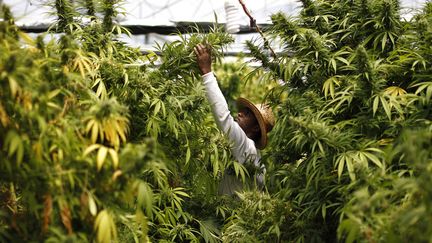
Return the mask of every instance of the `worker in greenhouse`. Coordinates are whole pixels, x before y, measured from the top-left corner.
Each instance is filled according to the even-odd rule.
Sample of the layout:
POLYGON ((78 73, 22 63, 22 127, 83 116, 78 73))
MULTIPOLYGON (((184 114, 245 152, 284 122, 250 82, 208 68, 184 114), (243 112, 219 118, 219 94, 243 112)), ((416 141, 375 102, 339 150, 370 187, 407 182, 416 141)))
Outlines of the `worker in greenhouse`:
MULTIPOLYGON (((234 157, 240 164, 251 163, 258 172, 248 184, 262 186, 264 178, 265 166, 260 163, 261 158, 259 150, 266 147, 268 139, 267 134, 274 127, 274 118, 269 106, 260 104, 256 105, 244 98, 237 98, 238 114, 236 118, 231 115, 226 101, 219 87, 211 68, 212 61, 210 49, 202 44, 198 44, 194 49, 197 59, 198 66, 201 73, 206 91, 206 95, 210 104, 214 117, 219 128, 229 139, 232 144, 231 150, 234 157)), ((234 175, 228 171, 223 177, 219 189, 219 193, 231 195, 243 189, 243 183, 234 175)))

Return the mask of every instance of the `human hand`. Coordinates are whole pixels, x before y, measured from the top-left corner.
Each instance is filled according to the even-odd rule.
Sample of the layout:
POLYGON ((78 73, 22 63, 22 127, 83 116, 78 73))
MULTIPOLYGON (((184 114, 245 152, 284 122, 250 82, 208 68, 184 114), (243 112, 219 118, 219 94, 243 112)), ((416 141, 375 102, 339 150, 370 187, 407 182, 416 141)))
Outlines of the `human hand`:
POLYGON ((195 48, 194 46, 194 51, 196 55, 197 59, 197 63, 201 73, 203 75, 208 73, 211 72, 211 66, 212 62, 211 57, 211 50, 207 47, 202 44, 198 44, 195 48))

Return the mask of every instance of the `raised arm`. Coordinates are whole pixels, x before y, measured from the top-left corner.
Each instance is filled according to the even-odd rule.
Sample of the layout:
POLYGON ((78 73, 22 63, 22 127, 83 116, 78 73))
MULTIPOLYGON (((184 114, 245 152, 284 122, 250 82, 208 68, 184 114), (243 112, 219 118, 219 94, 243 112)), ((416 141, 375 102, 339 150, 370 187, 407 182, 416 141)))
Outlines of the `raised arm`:
POLYGON ((229 140, 233 143, 232 152, 236 159, 241 163, 243 163, 248 160, 252 160, 255 165, 259 167, 259 162, 258 160, 259 156, 253 140, 249 139, 239 125, 232 116, 229 110, 228 105, 219 87, 211 68, 211 54, 210 50, 200 43, 195 47, 195 51, 197 58, 197 62, 202 75, 206 91, 206 95, 211 106, 212 111, 218 127, 222 130, 222 132, 228 136, 229 140))

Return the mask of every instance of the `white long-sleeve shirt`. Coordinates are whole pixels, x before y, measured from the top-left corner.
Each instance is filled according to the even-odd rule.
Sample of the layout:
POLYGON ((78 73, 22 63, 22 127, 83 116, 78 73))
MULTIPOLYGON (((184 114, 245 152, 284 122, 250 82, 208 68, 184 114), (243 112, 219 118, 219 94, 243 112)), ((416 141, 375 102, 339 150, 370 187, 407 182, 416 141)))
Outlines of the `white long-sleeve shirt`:
POLYGON ((218 85, 216 78, 212 72, 202 75, 206 91, 206 95, 210 104, 217 125, 228 138, 232 144, 231 150, 233 155, 238 162, 242 164, 248 162, 252 162, 257 168, 261 168, 260 163, 261 156, 259 150, 256 148, 255 143, 252 139, 248 138, 244 131, 234 119, 229 110, 228 105, 218 85))

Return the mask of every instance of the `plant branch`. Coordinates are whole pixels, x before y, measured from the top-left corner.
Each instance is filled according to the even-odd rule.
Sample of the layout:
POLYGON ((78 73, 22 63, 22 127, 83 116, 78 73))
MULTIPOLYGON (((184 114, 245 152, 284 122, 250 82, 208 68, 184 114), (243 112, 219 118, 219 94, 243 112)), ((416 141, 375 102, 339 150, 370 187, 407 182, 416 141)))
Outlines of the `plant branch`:
POLYGON ((241 5, 246 15, 249 17, 250 21, 250 27, 253 28, 254 26, 259 33, 263 39, 264 41, 264 46, 270 50, 272 54, 272 55, 275 59, 277 57, 274 51, 270 46, 268 41, 265 37, 262 31, 256 23, 256 19, 252 16, 246 6, 243 2, 242 0, 239 0, 239 2, 241 5))

